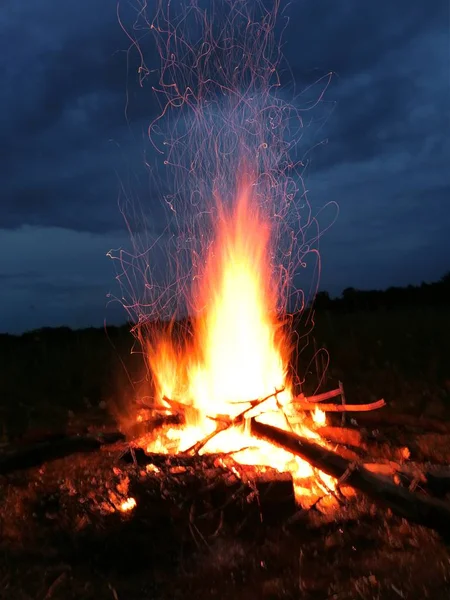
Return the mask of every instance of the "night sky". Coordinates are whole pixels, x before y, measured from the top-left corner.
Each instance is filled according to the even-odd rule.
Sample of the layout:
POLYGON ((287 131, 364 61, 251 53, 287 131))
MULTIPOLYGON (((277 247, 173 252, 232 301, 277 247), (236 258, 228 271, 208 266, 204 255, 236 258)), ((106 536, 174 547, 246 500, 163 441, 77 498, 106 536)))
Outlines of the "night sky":
MULTIPOLYGON (((118 204, 119 189, 124 184, 143 202, 158 202, 156 189, 150 195, 144 167, 145 132, 157 109, 149 87, 138 88, 132 57, 127 75, 128 41, 118 23, 115 2, 95 0, 71 2, 4 0, 0 14, 1 73, 0 108, 1 197, 0 230, 0 331, 20 332, 34 327, 65 325, 76 327, 118 322, 126 317, 117 304, 108 304, 107 293, 117 294, 112 261, 105 256, 109 249, 129 246, 129 239, 118 204), (126 92, 134 99, 126 116, 126 92)), ((321 240, 322 269, 321 288, 338 295, 344 287, 377 288, 436 280, 450 268, 450 37, 448 1, 386 0, 379 2, 356 0, 292 0, 285 13, 291 17, 282 46, 297 89, 331 70, 335 73, 325 99, 329 115, 315 130, 315 142, 324 142, 313 151, 306 178, 311 203, 316 209, 330 201, 340 204, 339 219, 321 240)))

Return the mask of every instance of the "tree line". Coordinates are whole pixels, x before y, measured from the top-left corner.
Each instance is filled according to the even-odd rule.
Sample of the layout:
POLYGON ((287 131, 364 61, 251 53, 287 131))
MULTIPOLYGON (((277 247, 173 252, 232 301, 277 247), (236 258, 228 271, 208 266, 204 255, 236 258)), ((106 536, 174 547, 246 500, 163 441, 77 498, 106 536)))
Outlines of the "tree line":
POLYGON ((419 285, 409 285, 405 287, 390 287, 384 290, 361 290, 351 287, 346 288, 339 297, 333 298, 325 291, 318 292, 314 301, 314 308, 319 311, 324 310, 330 310, 344 312, 352 312, 368 310, 390 309, 406 307, 450 307, 450 271, 439 280, 431 283, 424 282, 419 285))

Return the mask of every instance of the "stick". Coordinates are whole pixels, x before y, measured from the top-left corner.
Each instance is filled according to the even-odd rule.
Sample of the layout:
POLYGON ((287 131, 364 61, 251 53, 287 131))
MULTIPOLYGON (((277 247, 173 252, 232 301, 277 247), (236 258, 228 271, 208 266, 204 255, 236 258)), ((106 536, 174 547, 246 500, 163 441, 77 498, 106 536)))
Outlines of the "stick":
POLYGON ((307 402, 312 402, 316 403, 325 401, 332 398, 337 397, 341 394, 341 390, 337 388, 328 392, 306 397, 302 394, 297 396, 295 400, 307 402))
POLYGON ((271 398, 275 397, 284 390, 284 388, 280 390, 275 390, 275 392, 261 399, 248 402, 249 406, 238 415, 232 419, 225 416, 220 417, 220 421, 215 430, 197 442, 192 446, 183 452, 183 454, 188 454, 192 453, 196 454, 212 439, 217 435, 222 432, 233 426, 242 425, 246 414, 256 407, 259 406, 271 398))
POLYGON ((343 427, 345 426, 346 418, 345 411, 346 401, 345 394, 343 386, 343 382, 339 381, 339 387, 341 398, 341 404, 344 410, 343 409, 341 421, 341 426, 343 427))
POLYGON ((216 429, 212 432, 200 440, 183 452, 183 454, 198 454, 201 449, 212 439, 218 434, 232 426, 233 422, 231 419, 228 421, 223 421, 217 425, 216 429))
POLYGON ((366 404, 355 404, 357 405, 344 404, 340 405, 336 404, 318 404, 310 402, 295 402, 295 407, 304 411, 313 411, 317 408, 325 412, 337 412, 341 413, 348 412, 366 412, 378 409, 384 407, 386 404, 384 400, 380 399, 378 401, 366 404))
POLYGON ((383 477, 375 475, 363 467, 347 460, 335 453, 295 434, 258 422, 254 417, 251 421, 251 431, 254 436, 268 441, 306 460, 314 467, 341 481, 345 480, 346 484, 365 493, 377 502, 391 509, 394 514, 420 525, 426 526, 446 535, 450 535, 450 504, 418 493, 413 493, 383 477))

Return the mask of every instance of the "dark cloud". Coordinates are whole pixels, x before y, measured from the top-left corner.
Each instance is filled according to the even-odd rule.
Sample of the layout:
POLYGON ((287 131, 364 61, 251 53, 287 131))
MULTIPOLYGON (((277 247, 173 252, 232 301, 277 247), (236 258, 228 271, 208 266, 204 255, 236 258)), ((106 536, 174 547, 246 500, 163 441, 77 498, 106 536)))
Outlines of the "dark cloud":
POLYGON ((438 30, 443 31, 447 29, 446 15, 448 10, 445 2, 439 0, 431 4, 398 0, 394 2, 372 3, 360 3, 355 0, 343 0, 338 4, 333 0, 321 0, 314 2, 300 0, 291 3, 288 10, 290 24, 286 34, 285 52, 293 71, 307 72, 316 69, 326 72, 333 70, 341 77, 347 77, 360 73, 367 73, 382 64, 387 64, 392 56, 400 50, 413 47, 416 40, 425 33, 435 34, 438 30))
MULTIPOLYGON (((340 220, 323 238, 323 286, 338 290, 347 285, 379 286, 428 278, 445 269, 450 247, 447 225, 450 219, 448 162, 450 157, 450 105, 449 10, 447 2, 361 2, 357 0, 293 0, 282 13, 290 18, 282 48, 287 60, 280 71, 286 97, 292 92, 304 118, 304 134, 298 151, 307 161, 305 175, 313 208, 334 200, 340 204, 340 220), (325 86, 324 74, 335 72, 322 104, 310 111, 309 104, 325 86)), ((0 215, 4 252, 15 247, 12 271, 0 262, 0 279, 8 289, 2 327, 7 327, 9 313, 20 323, 23 306, 34 293, 44 305, 46 297, 65 297, 66 309, 52 307, 59 319, 81 314, 83 303, 98 316, 99 279, 106 290, 111 272, 102 261, 109 246, 126 244, 125 224, 119 209, 133 198, 144 206, 153 234, 159 235, 165 226, 159 200, 164 190, 157 180, 157 166, 162 161, 145 138, 148 125, 159 110, 158 99, 151 93, 152 73, 141 89, 138 82, 139 57, 118 23, 115 5, 96 0, 65 3, 6 0, 0 15, 0 67, 3 75, 0 96, 0 166, 2 185, 2 208, 0 215), (71 244, 85 244, 78 264, 71 244), (71 272, 78 274, 69 285, 61 276, 71 272), (150 178, 145 162, 154 169, 156 178, 150 178), (60 257, 60 247, 69 257, 60 257)), ((157 69, 159 62, 149 34, 136 30, 144 47, 147 66, 157 69)), ((136 15, 131 3, 120 3, 121 18, 130 26, 136 15)), ((47 318, 44 308, 26 324, 47 318)))

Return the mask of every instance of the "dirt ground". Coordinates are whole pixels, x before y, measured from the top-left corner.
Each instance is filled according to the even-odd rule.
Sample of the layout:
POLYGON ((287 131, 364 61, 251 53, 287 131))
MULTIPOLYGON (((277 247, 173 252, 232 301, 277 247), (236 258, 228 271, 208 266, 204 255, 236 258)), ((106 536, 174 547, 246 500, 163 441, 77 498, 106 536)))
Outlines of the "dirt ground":
MULTIPOLYGON (((292 524, 283 513, 275 525, 254 518, 242 528, 242 514, 209 524, 192 514, 193 496, 175 479, 170 489, 156 477, 147 477, 143 486, 137 470, 120 462, 124 448, 119 446, 85 455, 77 455, 0 478, 0 600, 185 600, 332 599, 446 599, 450 597, 450 554, 448 542, 433 531, 408 523, 379 507, 360 494, 344 496, 331 503, 327 498, 299 514, 292 524), (126 493, 138 500, 135 509, 125 513, 115 510, 115 495, 126 493), (129 477, 129 491, 122 488, 129 477)), ((450 380, 448 311, 416 310, 336 316, 324 313, 316 326, 318 359, 311 339, 301 351, 295 371, 304 374, 305 393, 315 392, 317 381, 323 381, 321 390, 334 388, 339 380, 344 382, 348 403, 369 402, 384 396, 390 411, 450 422, 450 380)), ((106 407, 114 395, 122 397, 136 393, 120 380, 121 360, 128 357, 125 381, 140 379, 141 359, 130 351, 129 331, 111 331, 107 340, 103 331, 48 330, 20 337, 4 336, 1 343, 4 358, 0 365, 0 449, 39 429, 58 430, 70 421, 75 430, 108 423, 106 407)), ((409 462, 450 465, 450 436, 442 433, 379 427, 367 447, 376 461, 396 457, 403 445, 410 449, 409 462)))
MULTIPOLYGON (((361 494, 340 497, 339 501, 326 497, 312 508, 297 512, 294 521, 283 514, 273 526, 254 518, 243 527, 246 511, 211 524, 192 517, 195 495, 175 476, 168 485, 166 479, 123 464, 121 458, 124 448, 120 445, 97 452, 54 461, 40 467, 0 478, 0 598, 7 600, 91 600, 210 599, 217 598, 238 600, 296 598, 327 599, 448 598, 450 593, 450 548, 437 533, 408 523, 377 507, 361 494), (126 514, 114 509, 128 493, 137 499, 137 507, 126 514)), ((442 448, 428 444, 428 458, 439 459, 442 448)), ((249 499, 249 488, 242 496, 249 499)), ((398 437, 399 432, 391 431, 391 436, 398 437)))

